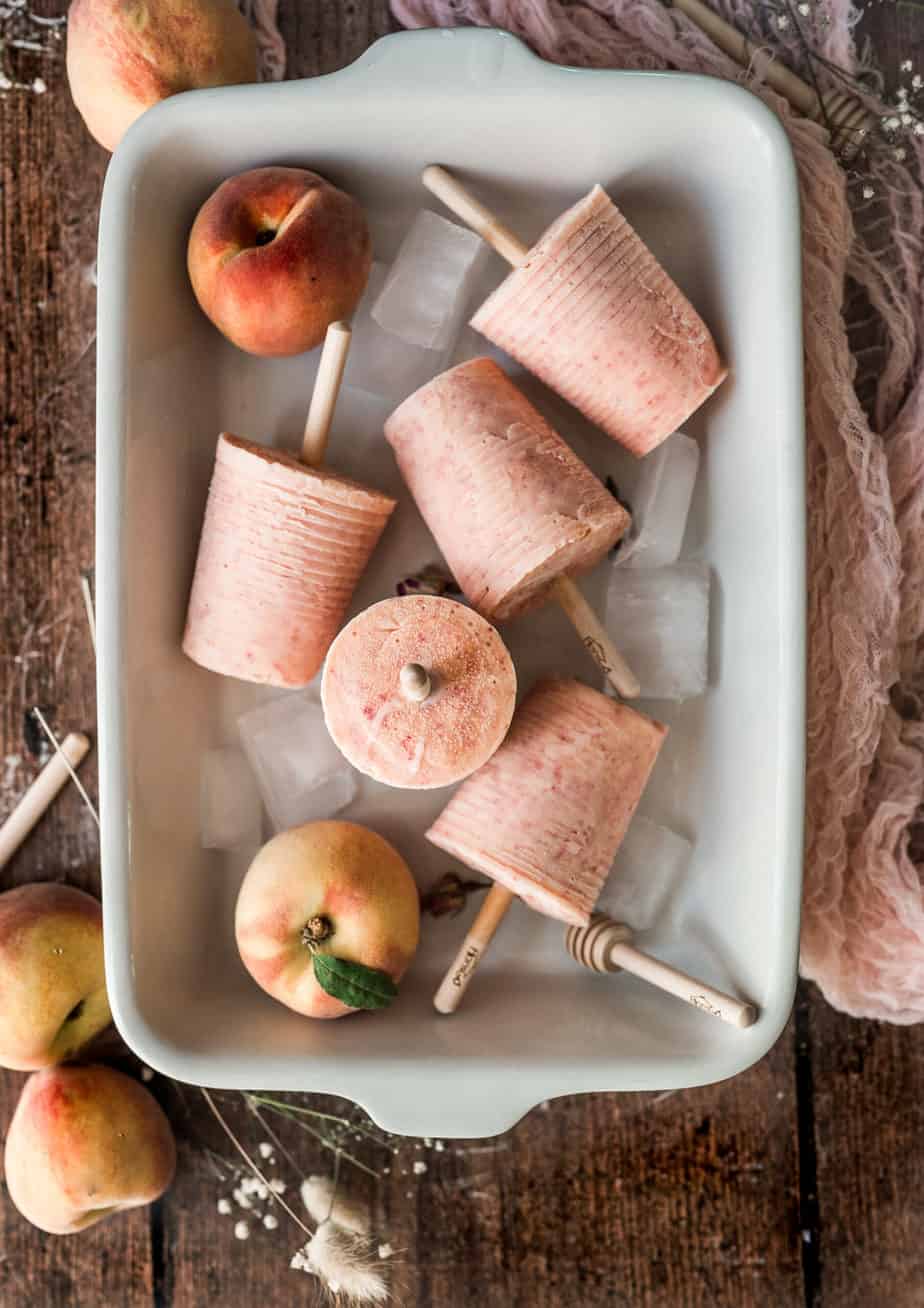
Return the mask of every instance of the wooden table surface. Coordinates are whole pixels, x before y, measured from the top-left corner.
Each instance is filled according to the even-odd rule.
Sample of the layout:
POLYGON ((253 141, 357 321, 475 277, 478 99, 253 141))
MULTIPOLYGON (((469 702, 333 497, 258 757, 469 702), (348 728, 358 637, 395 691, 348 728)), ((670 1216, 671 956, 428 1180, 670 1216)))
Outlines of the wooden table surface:
MULTIPOLYGON (((760 1308, 921 1308, 924 1294, 924 1031, 850 1020, 830 1010, 811 986, 801 987, 792 1020, 774 1050, 752 1070, 719 1087, 657 1095, 597 1095, 552 1102, 499 1140, 431 1146, 398 1141, 396 1154, 361 1139, 355 1146, 361 1162, 390 1172, 377 1180, 344 1163, 344 1186, 368 1208, 376 1230, 400 1253, 398 1303, 443 1308, 596 1308, 601 1305, 760 1308)), ((68 99, 61 57, 41 61, 46 94, 9 94, 0 100, 2 287, 0 482, 0 760, 3 764, 2 812, 36 771, 42 744, 26 712, 37 702, 60 731, 94 724, 93 660, 78 589, 79 572, 92 564, 94 484, 94 245, 105 154, 90 141, 68 99)), ((206 1148, 230 1155, 198 1094, 154 1080, 153 1089, 167 1102, 182 1142, 177 1184, 162 1201, 71 1238, 47 1237, 27 1226, 0 1191, 0 1305, 45 1308, 187 1308, 208 1304, 260 1308, 318 1301, 312 1279, 287 1268, 297 1233, 284 1224, 239 1242, 215 1202, 231 1188, 212 1172, 206 1148)), ((347 64, 391 25, 384 0, 281 0, 290 76, 311 75, 347 64)), ((98 846, 93 822, 71 787, 0 877, 0 888, 49 877, 98 891, 98 846)), ((924 14, 910 5, 870 4, 864 23, 888 72, 896 75, 900 57, 924 64, 924 14)), ((330 1169, 330 1157, 312 1136, 282 1124, 302 1175, 330 1169)), ((8 1122, 23 1078, 0 1073, 0 1126, 8 1122)), ((244 1107, 229 1096, 227 1114, 251 1144, 261 1138, 244 1107)))

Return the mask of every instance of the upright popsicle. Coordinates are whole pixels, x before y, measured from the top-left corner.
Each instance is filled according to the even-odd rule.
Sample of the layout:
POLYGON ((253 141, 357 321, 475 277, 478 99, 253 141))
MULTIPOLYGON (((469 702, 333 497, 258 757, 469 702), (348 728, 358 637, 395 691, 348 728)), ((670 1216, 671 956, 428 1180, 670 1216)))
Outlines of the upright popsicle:
POLYGON ((313 680, 343 620, 355 588, 396 504, 390 497, 321 466, 350 338, 350 328, 339 322, 328 328, 300 458, 223 432, 219 439, 188 610, 183 649, 198 664, 221 674, 282 687, 300 687, 313 680))
POLYGON ((511 657, 496 630, 479 615, 458 602, 434 596, 410 596, 380 601, 353 619, 337 636, 326 659, 321 692, 327 727, 335 743, 354 767, 379 781, 400 788, 428 789, 453 784, 476 770, 494 753, 507 732, 515 707, 516 675, 511 657))
POLYGON ((502 621, 537 606, 554 596, 566 608, 585 644, 619 692, 630 698, 638 693, 638 682, 569 577, 594 567, 629 527, 629 515, 492 359, 482 358, 465 362, 434 378, 402 403, 386 421, 385 433, 416 503, 464 593, 479 612, 490 621, 502 621))
POLYGON ((494 931, 514 896, 546 915, 576 926, 587 925, 618 848, 647 783, 668 728, 575 680, 549 680, 538 683, 519 707, 506 740, 489 761, 460 787, 426 835, 434 844, 496 881, 434 999, 441 1012, 453 1012, 494 931))
POLYGON ((644 455, 675 431, 715 390, 727 374, 708 327, 599 184, 559 217, 530 249, 504 227, 443 168, 432 164, 423 172, 423 183, 513 265, 514 269, 473 316, 471 325, 567 399, 592 421, 636 455, 644 455))

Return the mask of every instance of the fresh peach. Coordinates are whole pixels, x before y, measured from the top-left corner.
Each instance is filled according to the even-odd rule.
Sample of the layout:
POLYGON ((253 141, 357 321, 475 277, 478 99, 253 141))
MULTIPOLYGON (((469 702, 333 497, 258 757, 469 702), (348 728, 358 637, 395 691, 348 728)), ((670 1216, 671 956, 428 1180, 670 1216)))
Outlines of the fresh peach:
POLYGON ((36 1070, 74 1056, 111 1021, 105 986, 100 904, 89 895, 70 886, 54 883, 36 883, 0 893, 0 1066, 21 1070, 36 1070))
POLYGON ((93 1064, 60 1066, 34 1074, 26 1082, 7 1134, 4 1164, 9 1195, 19 1212, 37 1228, 56 1235, 78 1232, 119 1211, 148 1204, 159 1197, 172 1183, 176 1159, 175 1143, 169 1123, 156 1101, 141 1084, 110 1068, 93 1064))
POLYGON ((256 355, 279 356, 304 352, 320 344, 330 323, 351 316, 366 286, 371 262, 371 240, 363 212, 356 200, 315 173, 301 168, 263 167, 240 174, 223 182, 199 210, 190 234, 187 260, 190 279, 201 308, 220 331, 241 349, 256 355))
POLYGON ((398 983, 413 958, 419 939, 419 897, 410 869, 394 848, 378 834, 360 825, 342 821, 319 821, 286 831, 271 839, 256 856, 243 881, 236 907, 236 939, 243 963, 259 985, 277 1000, 303 1015, 333 1019, 355 1010, 325 991, 314 974, 314 950, 382 971, 398 983))
POLYGON ((113 151, 128 128, 145 110, 169 96, 186 90, 257 81, 256 48, 253 32, 232 0, 72 0, 68 14, 66 66, 72 97, 91 134, 108 150, 113 151))

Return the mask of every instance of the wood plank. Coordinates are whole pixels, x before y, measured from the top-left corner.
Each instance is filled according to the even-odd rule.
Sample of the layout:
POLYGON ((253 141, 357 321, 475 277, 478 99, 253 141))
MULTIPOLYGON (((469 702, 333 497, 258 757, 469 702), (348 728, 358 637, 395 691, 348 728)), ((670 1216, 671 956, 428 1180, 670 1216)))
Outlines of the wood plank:
POLYGON ((603 1308, 604 1304, 640 1308, 696 1308, 725 1304, 741 1308, 801 1308, 802 1298, 792 1028, 767 1058, 742 1076, 720 1086, 662 1095, 596 1095, 566 1099, 533 1111, 512 1133, 493 1141, 450 1143, 442 1154, 424 1150, 428 1173, 417 1189, 399 1172, 392 1176, 388 1201, 391 1243, 410 1249, 407 1304, 455 1308, 477 1303, 485 1308, 603 1308))
MULTIPOLYGON (((88 138, 68 99, 61 50, 56 58, 21 63, 23 73, 45 78, 47 94, 11 93, 3 98, 0 114, 0 227, 2 234, 2 344, 0 348, 0 393, 3 397, 0 475, 0 757, 4 762, 3 812, 36 771, 45 752, 38 735, 25 721, 26 709, 39 702, 58 731, 79 727, 92 732, 95 716, 93 660, 78 588, 79 569, 92 563, 93 537, 94 288, 88 273, 95 257, 96 216, 105 157, 88 138)), ((24 1223, 3 1192, 0 1198, 0 1304, 39 1303, 45 1308, 133 1308, 151 1303, 149 1216, 142 1210, 72 1239, 45 1236, 24 1223)), ((95 825, 70 786, 12 862, 0 872, 0 889, 38 879, 64 879, 98 893, 98 849, 95 825)), ((0 1124, 4 1133, 24 1078, 7 1072, 0 1075, 0 1124)), ((81 775, 95 795, 95 759, 90 756, 81 775)))
POLYGON ((924 1030, 850 1019, 832 1010, 815 990, 810 1008, 815 1082, 815 1121, 821 1230, 822 1303, 836 1308, 920 1308, 924 1283, 924 1108, 924 1030))

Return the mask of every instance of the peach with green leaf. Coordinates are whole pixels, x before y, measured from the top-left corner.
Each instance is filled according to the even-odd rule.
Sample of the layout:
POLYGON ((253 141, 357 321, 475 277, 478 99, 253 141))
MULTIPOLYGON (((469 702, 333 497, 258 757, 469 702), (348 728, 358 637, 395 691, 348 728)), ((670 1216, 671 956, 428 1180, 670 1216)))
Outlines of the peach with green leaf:
POLYGON ((320 1018, 336 1018, 359 1009, 386 1008, 417 949, 420 917, 418 890, 406 862, 390 844, 370 828, 344 821, 319 821, 281 832, 264 846, 248 869, 237 900, 235 925, 238 948, 245 967, 266 993, 300 1014, 320 1018))

